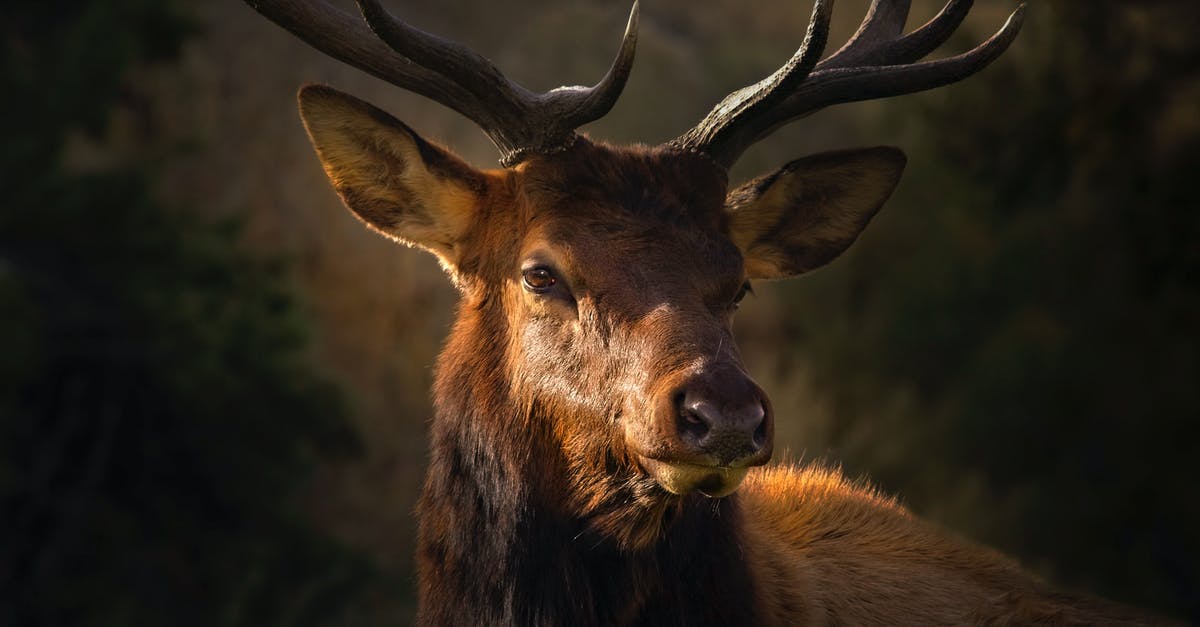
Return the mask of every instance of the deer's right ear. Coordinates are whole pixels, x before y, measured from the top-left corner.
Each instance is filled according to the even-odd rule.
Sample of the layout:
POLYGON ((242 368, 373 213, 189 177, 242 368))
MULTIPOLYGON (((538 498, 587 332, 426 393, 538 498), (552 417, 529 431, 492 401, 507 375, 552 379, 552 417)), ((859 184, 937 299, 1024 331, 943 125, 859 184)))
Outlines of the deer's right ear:
POLYGON ((458 260, 457 249, 476 214, 486 185, 484 175, 445 150, 426 141, 397 119, 369 104, 332 88, 309 84, 301 89, 298 96, 301 116, 312 143, 335 189, 349 209, 373 229, 405 244, 419 246, 432 252, 452 268, 458 260))

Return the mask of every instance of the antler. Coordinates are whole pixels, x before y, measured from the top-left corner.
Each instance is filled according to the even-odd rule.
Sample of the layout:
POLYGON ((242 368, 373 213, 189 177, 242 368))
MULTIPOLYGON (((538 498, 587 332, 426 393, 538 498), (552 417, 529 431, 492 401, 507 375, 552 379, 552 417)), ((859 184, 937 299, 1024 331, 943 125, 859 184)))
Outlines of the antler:
POLYGON ((827 41, 833 0, 816 0, 804 43, 787 64, 762 81, 732 93, 719 103, 699 124, 668 144, 682 149, 705 153, 727 168, 733 164, 745 149, 785 124, 832 104, 888 97, 927 90, 962 80, 987 66, 1009 46, 1021 28, 1024 12, 1022 2, 997 34, 969 52, 941 60, 916 63, 948 39, 969 12, 973 0, 950 0, 940 13, 915 32, 901 36, 909 12, 910 0, 873 0, 866 17, 855 35, 836 53, 817 64, 827 41))
POLYGON ((630 73, 636 48, 639 7, 635 0, 620 49, 608 73, 594 87, 561 87, 537 94, 506 78, 489 60, 465 46, 416 29, 390 15, 377 0, 357 0, 364 22, 320 0, 245 0, 255 10, 319 50, 397 86, 433 99, 463 114, 481 127, 501 152, 501 164, 508 166, 517 163, 530 154, 555 152, 573 142, 576 128, 604 116, 616 102, 630 73))

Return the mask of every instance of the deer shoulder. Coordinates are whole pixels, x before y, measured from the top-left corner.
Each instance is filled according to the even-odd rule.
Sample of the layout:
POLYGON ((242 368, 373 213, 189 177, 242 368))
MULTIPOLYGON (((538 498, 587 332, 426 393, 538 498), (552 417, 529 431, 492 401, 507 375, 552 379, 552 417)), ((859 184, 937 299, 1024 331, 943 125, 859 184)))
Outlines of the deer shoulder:
POLYGON ((911 514, 899 502, 862 481, 850 481, 837 470, 819 465, 779 465, 751 471, 740 491, 747 555, 760 584, 759 597, 774 624, 1069 625, 1165 625, 1173 622, 1087 596, 1057 592, 999 552, 982 547, 911 514))

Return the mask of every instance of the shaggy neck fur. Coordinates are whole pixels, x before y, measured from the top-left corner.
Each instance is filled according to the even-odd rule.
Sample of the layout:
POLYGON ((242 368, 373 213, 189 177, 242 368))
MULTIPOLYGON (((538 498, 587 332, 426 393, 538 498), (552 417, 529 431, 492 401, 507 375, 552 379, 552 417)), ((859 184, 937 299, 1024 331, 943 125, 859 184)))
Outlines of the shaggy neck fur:
MULTIPOLYGON (((434 393, 436 417, 433 425, 431 462, 419 508, 420 532, 418 551, 421 625, 726 625, 756 623, 754 592, 741 550, 741 512, 735 498, 715 500, 699 496, 675 498, 661 512, 657 539, 634 548, 595 528, 594 522, 578 515, 564 497, 571 490, 567 459, 551 435, 553 416, 537 416, 510 398, 501 362, 503 329, 489 327, 484 305, 465 305, 441 359, 434 393)), ((628 507, 646 507, 633 501, 628 507)))

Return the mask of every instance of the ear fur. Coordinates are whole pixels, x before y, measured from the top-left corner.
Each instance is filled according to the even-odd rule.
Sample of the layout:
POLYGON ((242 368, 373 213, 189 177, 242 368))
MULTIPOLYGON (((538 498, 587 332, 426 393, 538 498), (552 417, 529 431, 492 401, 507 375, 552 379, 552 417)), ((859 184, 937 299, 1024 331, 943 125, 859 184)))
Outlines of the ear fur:
POLYGON ((731 238, 743 253, 749 278, 774 279, 798 275, 825 265, 842 253, 859 235, 895 189, 906 162, 903 152, 891 147, 871 148, 821 153, 790 162, 775 172, 752 181, 731 192, 725 201, 731 238))
POLYGON ((426 141, 397 119, 369 104, 339 91, 320 85, 306 85, 298 94, 300 114, 313 145, 336 191, 350 210, 373 229, 405 244, 419 246, 432 252, 452 268, 458 258, 457 248, 477 212, 486 182, 483 175, 449 152, 426 141))

